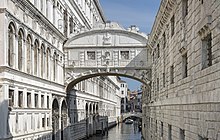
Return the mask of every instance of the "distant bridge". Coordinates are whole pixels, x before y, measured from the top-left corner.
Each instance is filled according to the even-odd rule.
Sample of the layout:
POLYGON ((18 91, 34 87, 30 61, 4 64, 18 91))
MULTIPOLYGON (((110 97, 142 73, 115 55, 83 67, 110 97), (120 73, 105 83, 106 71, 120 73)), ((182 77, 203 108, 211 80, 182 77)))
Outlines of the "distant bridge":
POLYGON ((121 116, 122 121, 128 118, 142 118, 142 113, 138 112, 131 112, 127 113, 122 113, 121 116))

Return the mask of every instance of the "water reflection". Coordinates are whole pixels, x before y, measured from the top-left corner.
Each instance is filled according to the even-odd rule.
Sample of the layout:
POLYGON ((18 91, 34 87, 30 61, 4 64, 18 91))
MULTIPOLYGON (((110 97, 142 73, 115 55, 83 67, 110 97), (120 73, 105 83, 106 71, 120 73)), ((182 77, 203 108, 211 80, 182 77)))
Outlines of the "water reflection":
POLYGON ((89 139, 90 140, 141 140, 141 133, 138 129, 138 127, 137 123, 130 124, 126 124, 122 123, 113 128, 108 131, 108 132, 109 133, 104 136, 95 136, 89 139))

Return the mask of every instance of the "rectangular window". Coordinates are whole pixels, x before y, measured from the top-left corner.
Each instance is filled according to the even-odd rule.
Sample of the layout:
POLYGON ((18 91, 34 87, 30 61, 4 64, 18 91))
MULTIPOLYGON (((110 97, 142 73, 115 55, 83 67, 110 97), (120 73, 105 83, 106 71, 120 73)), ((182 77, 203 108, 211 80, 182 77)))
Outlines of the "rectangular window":
POLYGON ((41 95, 41 107, 44 108, 44 95, 41 95))
POLYGON ((27 107, 29 107, 30 109, 31 105, 31 93, 27 92, 27 107))
POLYGON ((157 48, 157 58, 161 57, 160 56, 160 45, 158 43, 157 48))
POLYGON ((48 117, 47 120, 47 127, 51 126, 48 124, 50 124, 49 119, 48 117))
POLYGON ((184 19, 188 13, 188 0, 182 0, 182 13, 184 19))
POLYGON ((23 106, 23 91, 19 91, 18 94, 18 106, 21 107, 23 106))
POLYGON ((183 78, 187 77, 188 66, 187 55, 188 54, 184 54, 182 57, 182 74, 183 78))
POLYGON ((47 107, 49 110, 49 102, 50 104, 49 100, 49 96, 47 96, 47 107))
POLYGON ((202 69, 206 68, 212 65, 212 40, 211 33, 209 34, 203 39, 202 40, 202 69))
POLYGON ((163 137, 163 122, 161 122, 161 137, 163 137))
POLYGON ((159 91, 159 78, 157 78, 157 91, 159 91))
POLYGON ((35 94, 35 106, 37 109, 38 105, 38 94, 35 94))
POLYGON ((174 82, 174 68, 173 64, 170 68, 170 84, 173 84, 174 82))
POLYGON ((163 73, 163 86, 164 88, 166 83, 165 80, 166 80, 165 77, 165 73, 163 73))
POLYGON ((167 47, 166 46, 166 36, 164 31, 163 36, 163 48, 167 47))
POLYGON ((171 38, 174 34, 175 26, 175 22, 174 15, 173 16, 171 19, 171 38))
POLYGON ((168 124, 168 140, 172 140, 172 126, 168 124))
POLYGON ((45 125, 45 118, 42 118, 42 126, 44 129, 45 125))
POLYGON ((88 60, 95 60, 95 51, 89 51, 88 50, 87 55, 88 60))
POLYGON ((153 63, 155 62, 155 55, 154 51, 152 55, 153 63))
POLYGON ((14 90, 10 90, 9 88, 9 96, 8 94, 9 98, 9 106, 12 107, 14 106, 14 90))
POLYGON ((120 55, 121 53, 121 59, 124 60, 128 60, 129 58, 129 51, 121 51, 120 55))
POLYGON ((180 140, 185 140, 185 131, 182 129, 180 129, 180 140))

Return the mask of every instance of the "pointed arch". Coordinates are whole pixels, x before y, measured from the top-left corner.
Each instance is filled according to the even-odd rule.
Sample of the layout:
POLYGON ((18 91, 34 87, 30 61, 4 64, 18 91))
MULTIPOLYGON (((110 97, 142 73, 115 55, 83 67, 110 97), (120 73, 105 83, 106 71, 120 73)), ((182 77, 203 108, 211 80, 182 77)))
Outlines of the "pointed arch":
POLYGON ((16 29, 15 24, 12 22, 11 21, 8 27, 8 64, 10 67, 14 67, 15 63, 15 56, 14 49, 15 51, 14 46, 15 37, 16 29))
POLYGON ((32 38, 30 34, 29 35, 28 33, 27 37, 26 41, 27 39, 26 44, 26 57, 27 55, 26 59, 27 71, 28 74, 31 74, 32 68, 31 70, 32 63, 31 59, 32 61, 32 52, 31 54, 32 48, 32 38))
POLYGON ((24 57, 23 50, 24 52, 24 33, 23 29, 19 29, 18 34, 18 43, 17 41, 18 45, 18 61, 17 59, 18 63, 18 68, 21 72, 23 69, 23 65, 24 67, 23 63, 24 57))

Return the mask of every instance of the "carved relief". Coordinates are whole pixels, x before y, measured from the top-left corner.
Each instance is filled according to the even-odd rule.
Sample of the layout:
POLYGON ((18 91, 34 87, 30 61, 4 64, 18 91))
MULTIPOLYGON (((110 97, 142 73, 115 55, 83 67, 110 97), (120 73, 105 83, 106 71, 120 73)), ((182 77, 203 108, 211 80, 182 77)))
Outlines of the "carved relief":
POLYGON ((24 23, 28 23, 28 17, 29 17, 27 13, 24 13, 23 15, 23 19, 24 23))
POLYGON ((106 45, 111 45, 112 39, 111 34, 107 32, 108 33, 104 34, 103 39, 103 44, 106 45))

